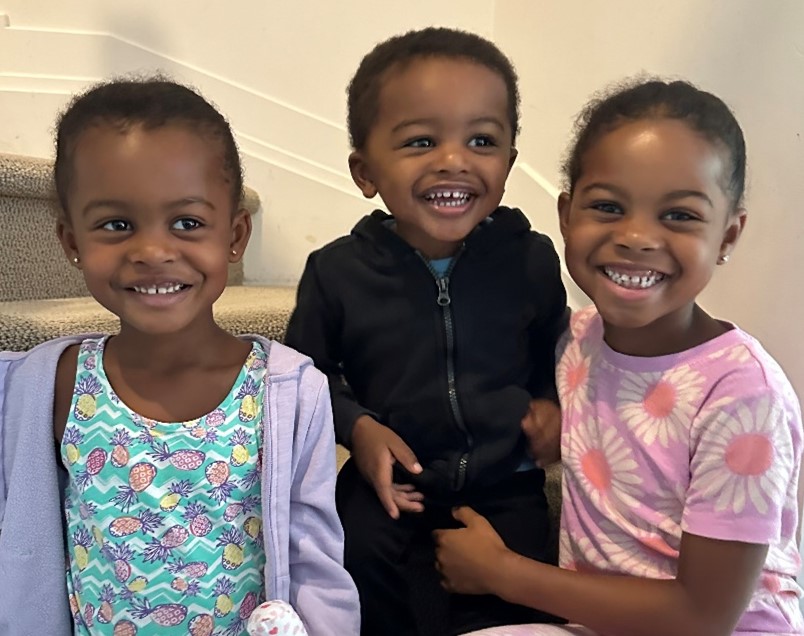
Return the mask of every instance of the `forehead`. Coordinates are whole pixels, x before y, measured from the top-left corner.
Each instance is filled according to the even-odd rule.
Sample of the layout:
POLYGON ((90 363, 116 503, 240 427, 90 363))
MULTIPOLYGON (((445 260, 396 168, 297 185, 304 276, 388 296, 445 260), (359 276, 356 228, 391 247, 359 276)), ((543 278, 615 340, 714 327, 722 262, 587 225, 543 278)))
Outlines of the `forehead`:
POLYGON ((89 189, 96 195, 100 190, 108 195, 135 196, 138 191, 144 196, 190 189, 201 190, 223 186, 229 188, 221 144, 209 136, 199 134, 182 125, 168 125, 151 129, 136 125, 123 129, 103 123, 87 129, 78 136, 73 150, 71 191, 78 196, 89 189))
POLYGON ((729 164, 726 151, 696 131, 683 121, 674 119, 647 119, 623 124, 603 135, 589 147, 581 159, 581 171, 578 182, 581 187, 591 181, 615 182, 622 187, 653 189, 666 191, 692 189, 710 193, 717 191, 725 197, 726 172, 729 164))
POLYGON ((422 57, 398 67, 392 67, 383 78, 378 97, 378 110, 377 125, 389 124, 391 120, 415 120, 422 119, 445 120, 470 120, 474 118, 492 116, 499 119, 510 130, 511 124, 508 118, 508 96, 505 82, 501 75, 486 66, 464 58, 422 57))

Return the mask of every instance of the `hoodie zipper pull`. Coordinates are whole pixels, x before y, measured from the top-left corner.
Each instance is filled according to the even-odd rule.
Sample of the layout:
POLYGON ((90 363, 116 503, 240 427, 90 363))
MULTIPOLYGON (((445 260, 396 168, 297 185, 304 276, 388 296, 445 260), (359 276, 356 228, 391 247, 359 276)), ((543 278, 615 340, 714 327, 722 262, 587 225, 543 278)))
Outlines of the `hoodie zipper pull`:
POLYGON ((449 284, 449 278, 447 277, 437 278, 436 282, 438 290, 437 304, 442 307, 450 304, 451 300, 448 290, 449 284))

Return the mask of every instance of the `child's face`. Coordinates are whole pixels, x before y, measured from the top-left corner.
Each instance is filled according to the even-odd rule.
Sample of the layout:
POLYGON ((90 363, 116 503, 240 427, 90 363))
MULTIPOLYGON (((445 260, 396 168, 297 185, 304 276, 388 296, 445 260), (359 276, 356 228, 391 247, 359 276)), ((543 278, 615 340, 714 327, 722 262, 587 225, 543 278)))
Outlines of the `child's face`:
POLYGON ((396 232, 430 259, 451 256, 470 232, 500 204, 507 176, 516 155, 508 113, 507 91, 503 79, 487 67, 465 60, 436 57, 414 60, 401 70, 394 69, 389 72, 380 91, 378 114, 364 148, 350 155, 350 166, 354 180, 368 199, 378 193, 396 220, 396 232))
MULTIPOLYGON (((561 225, 566 245, 566 263, 572 277, 596 305, 606 325, 607 339, 618 331, 648 328, 653 336, 684 337, 684 328, 690 328, 695 299, 709 281, 719 257, 732 251, 745 221, 744 210, 732 215, 733 206, 722 185, 729 165, 725 153, 680 120, 654 119, 627 123, 604 135, 582 157, 582 170, 571 198, 565 194, 558 200, 561 225)), ((631 330, 628 337, 635 343, 636 334, 631 330)))
POLYGON ((240 258, 251 230, 247 212, 232 210, 231 186, 224 173, 222 154, 216 143, 181 126, 169 125, 147 131, 138 125, 123 133, 102 124, 84 131, 78 139, 74 152, 67 222, 59 223, 59 235, 68 258, 78 257, 89 291, 101 304, 121 318, 122 327, 153 334, 174 333, 196 324, 211 325, 213 304, 226 285, 228 263, 240 258))

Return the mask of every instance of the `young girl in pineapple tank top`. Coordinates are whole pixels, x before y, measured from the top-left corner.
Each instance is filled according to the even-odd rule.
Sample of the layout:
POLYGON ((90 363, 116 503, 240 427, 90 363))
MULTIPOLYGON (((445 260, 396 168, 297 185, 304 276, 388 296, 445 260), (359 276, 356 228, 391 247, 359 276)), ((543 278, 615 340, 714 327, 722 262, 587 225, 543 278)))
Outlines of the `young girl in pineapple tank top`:
POLYGON ((289 602, 310 635, 359 632, 357 590, 342 565, 343 539, 334 504, 335 464, 334 437, 326 379, 299 353, 258 336, 236 338, 215 324, 212 307, 226 285, 228 265, 242 258, 251 229, 248 213, 240 207, 242 176, 237 148, 226 119, 197 93, 172 81, 157 78, 103 83, 75 99, 58 122, 55 180, 62 209, 57 232, 70 263, 81 270, 92 297, 120 318, 119 334, 61 338, 24 353, 0 353, 0 604, 0 633, 66 635, 245 634, 250 615, 266 598, 289 602))
POLYGON ((717 267, 727 264, 747 220, 742 203, 746 161, 743 134, 731 111, 720 99, 685 82, 642 81, 590 103, 578 120, 578 135, 565 168, 567 190, 557 201, 568 271, 595 305, 578 311, 558 348, 557 382, 562 410, 563 490, 559 568, 529 560, 506 549, 487 521, 466 507, 455 513, 467 528, 440 532, 438 557, 446 588, 465 593, 487 593, 562 616, 576 625, 566 627, 529 625, 483 630, 474 636, 524 636, 595 633, 616 636, 659 636, 796 635, 804 633, 800 604, 798 533, 802 423, 799 403, 783 371, 757 340, 732 323, 712 317, 695 302, 717 267))

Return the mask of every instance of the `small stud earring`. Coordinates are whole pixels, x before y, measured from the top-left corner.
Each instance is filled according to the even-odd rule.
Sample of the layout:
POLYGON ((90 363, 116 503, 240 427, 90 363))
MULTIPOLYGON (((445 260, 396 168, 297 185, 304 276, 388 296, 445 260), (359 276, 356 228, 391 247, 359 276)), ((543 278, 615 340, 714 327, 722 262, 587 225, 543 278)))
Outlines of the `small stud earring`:
POLYGON ((72 262, 76 265, 77 265, 80 263, 80 259, 77 255, 72 258, 72 262))
POLYGON ((724 254, 720 256, 718 260, 718 264, 724 264, 728 262, 730 257, 730 255, 728 254, 724 254))
POLYGON ((232 256, 237 256, 237 251, 233 249, 231 251, 232 256))

